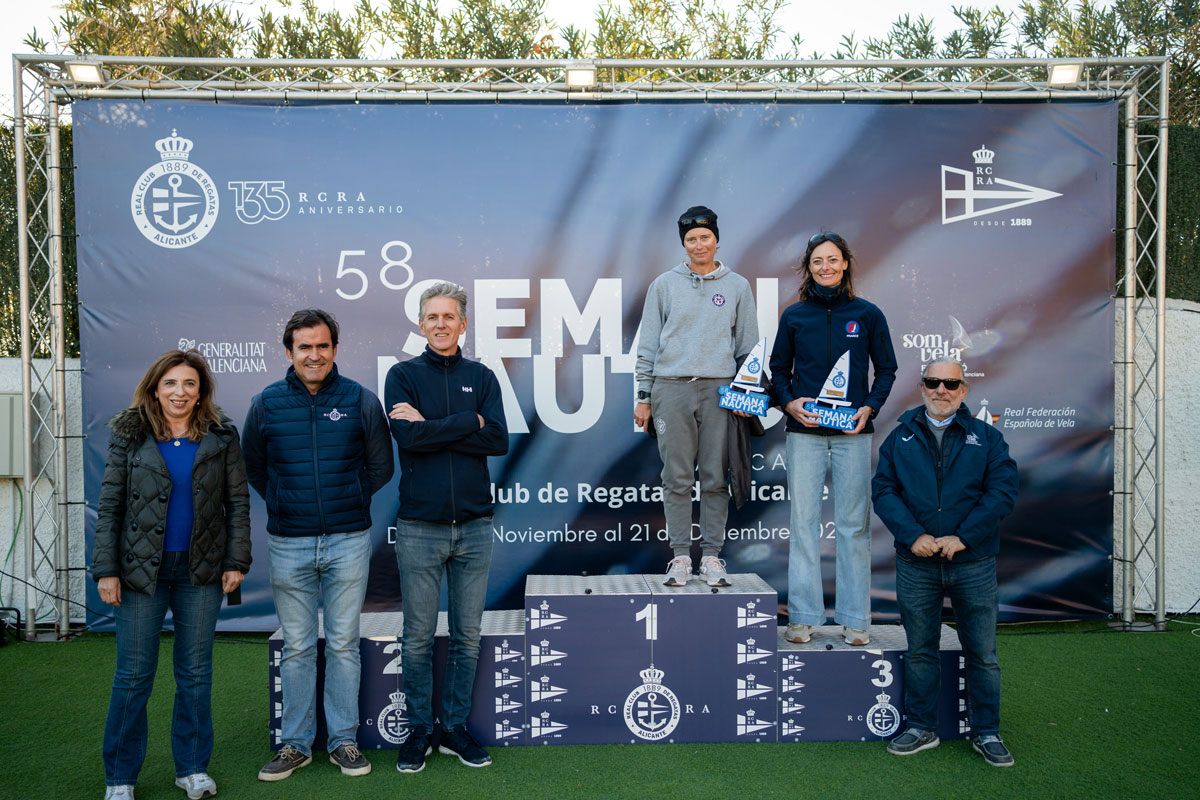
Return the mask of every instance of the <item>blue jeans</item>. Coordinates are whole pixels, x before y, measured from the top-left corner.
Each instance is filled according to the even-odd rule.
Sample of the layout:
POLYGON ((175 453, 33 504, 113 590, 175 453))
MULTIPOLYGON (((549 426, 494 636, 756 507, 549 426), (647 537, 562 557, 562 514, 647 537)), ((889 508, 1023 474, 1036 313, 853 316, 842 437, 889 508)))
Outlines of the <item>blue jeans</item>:
POLYGON ((469 712, 479 651, 482 615, 484 608, 492 548, 492 520, 490 516, 458 524, 443 524, 397 518, 396 550, 403 604, 402 667, 410 729, 432 731, 433 651, 443 572, 447 579, 449 646, 442 697, 442 727, 448 729, 465 724, 469 712))
POLYGON ((355 744, 358 723, 360 667, 359 621, 366 590, 371 549, 370 531, 363 531, 312 536, 269 536, 270 576, 275 604, 283 634, 284 643, 280 667, 283 697, 281 743, 310 756, 316 729, 315 708, 318 625, 318 599, 324 610, 325 666, 324 713, 328 735, 327 748, 331 752, 344 743, 355 744))
POLYGON ((820 543, 823 531, 821 507, 823 487, 828 465, 832 467, 831 489, 836 535, 836 593, 835 622, 856 629, 867 629, 871 623, 870 600, 871 577, 870 528, 869 516, 871 437, 865 434, 828 436, 789 432, 786 436, 787 473, 791 502, 788 577, 788 610, 790 623, 820 626, 826 621, 821 568, 820 543))
POLYGON ((969 719, 973 733, 980 735, 998 735, 1001 678, 996 651, 996 629, 998 598, 995 557, 988 557, 964 562, 908 559, 898 555, 896 561, 897 598, 908 642, 905 672, 905 706, 908 725, 924 730, 937 730, 940 675, 939 649, 941 620, 944 597, 950 599, 965 660, 969 719))
POLYGON ((174 626, 173 662, 176 687, 171 732, 172 751, 177 778, 207 770, 213 747, 213 733, 211 709, 212 655, 214 632, 223 595, 220 584, 197 586, 190 583, 187 552, 163 552, 154 593, 148 596, 122 587, 120 606, 115 609, 117 660, 103 743, 106 785, 136 785, 147 749, 147 707, 157 667, 163 622, 168 608, 172 611, 174 626))

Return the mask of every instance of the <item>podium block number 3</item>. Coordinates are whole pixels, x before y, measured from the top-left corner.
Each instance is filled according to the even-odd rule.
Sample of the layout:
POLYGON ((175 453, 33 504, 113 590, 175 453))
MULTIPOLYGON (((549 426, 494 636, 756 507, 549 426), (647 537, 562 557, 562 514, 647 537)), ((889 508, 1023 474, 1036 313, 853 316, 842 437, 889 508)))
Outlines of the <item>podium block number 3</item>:
POLYGON ((891 662, 884 659, 880 659, 873 662, 871 666, 879 670, 879 676, 871 680, 874 685, 881 688, 886 687, 892 684, 894 679, 891 671, 892 667, 891 662))
POLYGON ((657 606, 653 603, 649 603, 635 614, 635 620, 640 621, 644 620, 646 631, 645 638, 652 641, 657 639, 657 606))

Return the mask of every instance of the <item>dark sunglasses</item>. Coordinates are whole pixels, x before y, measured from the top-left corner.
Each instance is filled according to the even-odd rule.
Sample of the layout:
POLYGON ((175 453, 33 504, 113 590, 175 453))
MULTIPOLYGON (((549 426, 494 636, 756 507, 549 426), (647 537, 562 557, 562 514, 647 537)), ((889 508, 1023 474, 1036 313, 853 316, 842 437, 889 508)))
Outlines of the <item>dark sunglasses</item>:
POLYGON ((824 232, 813 235, 809 240, 809 246, 815 246, 827 241, 837 243, 844 243, 844 239, 838 234, 831 232, 824 232))
POLYGON ((681 217, 678 222, 679 227, 683 228, 700 227, 706 227, 715 224, 716 220, 715 216, 705 215, 691 216, 681 217))
POLYGON ((935 391, 941 383, 947 390, 952 392, 958 390, 964 381, 961 379, 951 379, 927 377, 921 379, 925 388, 931 391, 935 391))

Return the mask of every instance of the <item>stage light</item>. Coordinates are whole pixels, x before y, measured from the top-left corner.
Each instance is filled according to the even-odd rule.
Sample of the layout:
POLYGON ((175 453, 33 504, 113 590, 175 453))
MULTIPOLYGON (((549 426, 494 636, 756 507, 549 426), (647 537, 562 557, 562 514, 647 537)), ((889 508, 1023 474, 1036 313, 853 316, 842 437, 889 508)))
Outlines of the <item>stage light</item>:
POLYGON ((100 84, 105 82, 108 77, 100 62, 92 60, 78 60, 65 63, 67 70, 71 78, 75 83, 92 84, 100 84))
POLYGON ((1049 66, 1048 84, 1052 86, 1072 86, 1077 85, 1080 81, 1082 70, 1082 64, 1056 63, 1049 66))
POLYGON ((565 81, 568 89, 580 90, 589 88, 596 85, 596 69, 593 65, 587 64, 580 64, 567 67, 565 74, 565 81))

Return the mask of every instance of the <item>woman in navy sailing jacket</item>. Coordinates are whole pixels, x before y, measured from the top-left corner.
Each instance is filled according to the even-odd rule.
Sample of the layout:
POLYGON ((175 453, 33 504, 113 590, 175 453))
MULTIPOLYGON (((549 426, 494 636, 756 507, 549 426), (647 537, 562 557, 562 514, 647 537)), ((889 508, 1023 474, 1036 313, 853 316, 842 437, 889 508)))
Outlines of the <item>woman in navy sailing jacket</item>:
POLYGON ((789 641, 808 642, 814 627, 825 623, 820 557, 822 491, 828 462, 832 470, 831 488, 837 543, 835 622, 842 625, 845 641, 856 646, 869 643, 870 607, 870 471, 872 418, 878 413, 893 386, 897 363, 886 320, 878 307, 856 295, 853 284, 853 255, 847 243, 836 233, 822 233, 811 237, 798 271, 802 275, 798 301, 786 309, 781 317, 770 361, 773 397, 787 414, 786 456, 791 504, 791 529, 789 563, 789 641), (827 380, 843 391, 851 409, 856 409, 854 430, 843 431, 817 425, 818 415, 804 409, 804 404, 821 396, 827 380), (834 369, 841 357, 848 352, 848 369, 844 375, 834 369), (874 378, 868 385, 868 367, 873 368, 874 378))

